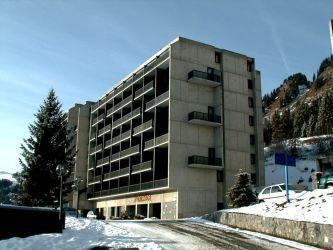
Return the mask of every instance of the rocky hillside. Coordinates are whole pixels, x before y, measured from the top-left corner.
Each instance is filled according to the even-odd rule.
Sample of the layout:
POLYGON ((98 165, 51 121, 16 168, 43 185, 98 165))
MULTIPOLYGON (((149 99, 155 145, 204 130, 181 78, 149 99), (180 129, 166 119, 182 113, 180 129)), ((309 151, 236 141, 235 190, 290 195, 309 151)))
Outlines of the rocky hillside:
POLYGON ((264 134, 266 145, 270 144, 273 141, 279 141, 292 138, 325 134, 329 133, 333 133, 333 61, 327 58, 324 59, 312 81, 308 81, 305 75, 301 73, 294 74, 285 79, 279 87, 263 97, 263 105, 265 110, 264 121, 265 127, 264 134))

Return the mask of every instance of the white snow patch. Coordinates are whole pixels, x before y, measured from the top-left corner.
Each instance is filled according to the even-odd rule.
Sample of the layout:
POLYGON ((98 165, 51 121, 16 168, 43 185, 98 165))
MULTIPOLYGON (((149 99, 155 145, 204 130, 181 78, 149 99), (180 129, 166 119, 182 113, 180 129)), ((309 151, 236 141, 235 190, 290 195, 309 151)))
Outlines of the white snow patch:
POLYGON ((272 202, 265 202, 257 204, 250 206, 232 209, 220 210, 226 212, 231 212, 244 213, 258 215, 268 217, 273 217, 293 220, 300 221, 305 221, 333 225, 333 215, 332 211, 333 203, 333 189, 317 189, 313 191, 308 192, 294 200, 289 203, 281 202, 276 203, 272 202))
POLYGON ((141 237, 115 225, 103 221, 84 219, 83 218, 77 219, 73 217, 66 217, 66 229, 61 233, 43 234, 32 236, 25 238, 18 238, 16 237, 0 241, 0 249, 32 249, 36 250, 43 249, 88 249, 95 246, 106 246, 116 248, 127 248, 152 249, 152 250, 161 249, 158 245, 148 238, 141 237))

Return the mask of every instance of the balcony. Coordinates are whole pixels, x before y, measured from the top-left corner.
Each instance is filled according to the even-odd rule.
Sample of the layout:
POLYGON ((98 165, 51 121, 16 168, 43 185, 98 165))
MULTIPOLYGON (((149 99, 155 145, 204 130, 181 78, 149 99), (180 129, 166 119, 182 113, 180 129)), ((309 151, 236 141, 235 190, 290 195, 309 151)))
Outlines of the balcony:
POLYGON ((169 93, 169 91, 166 91, 166 92, 160 95, 154 99, 146 103, 146 107, 145 111, 148 111, 157 106, 162 106, 164 107, 168 105, 169 93))
POLYGON ((141 172, 148 171, 152 170, 152 162, 151 160, 149 161, 143 162, 132 166, 132 174, 140 173, 141 172))
POLYGON ((104 165, 108 165, 110 160, 110 157, 105 157, 105 158, 98 160, 97 159, 97 163, 96 167, 100 167, 104 165))
POLYGON ((145 68, 144 71, 145 69, 145 74, 149 72, 159 65, 161 63, 166 60, 169 56, 169 50, 164 51, 161 55, 157 56, 155 60, 153 60, 147 64, 145 68))
POLYGON ((93 113, 98 109, 99 105, 98 101, 96 104, 95 102, 95 104, 91 106, 91 113, 93 113))
POLYGON ((135 92, 135 96, 134 100, 136 100, 141 97, 145 94, 149 92, 154 89, 154 80, 152 80, 152 81, 145 85, 141 88, 135 92))
POLYGON ((111 108, 107 110, 107 116, 109 116, 118 111, 122 108, 126 106, 130 103, 132 102, 132 98, 133 96, 131 95, 127 97, 115 105, 111 108))
POLYGON ((115 121, 114 121, 113 125, 113 129, 118 127, 123 124, 130 121, 132 119, 140 115, 141 111, 141 108, 138 108, 133 111, 129 113, 115 121))
POLYGON ((221 118, 220 116, 211 114, 194 111, 188 114, 188 119, 189 123, 202 125, 206 125, 210 126, 217 127, 221 125, 221 118))
POLYGON ((90 133, 90 141, 92 141, 96 140, 96 133, 94 132, 95 133, 90 133))
POLYGON ((123 168, 119 170, 113 171, 109 173, 104 174, 103 181, 106 181, 119 178, 121 177, 128 176, 129 174, 129 172, 130 168, 128 167, 124 168, 123 168))
POLYGON ((204 72, 196 70, 193 70, 188 73, 188 82, 206 86, 211 87, 216 87, 220 85, 221 85, 221 76, 216 74, 209 74, 206 72, 204 72))
POLYGON ((167 178, 165 179, 155 180, 154 184, 154 188, 156 188, 167 187, 168 185, 168 180, 167 178))
POLYGON ((98 124, 99 122, 103 121, 104 117, 104 114, 102 114, 96 118, 95 117, 92 121, 92 126, 94 126, 98 124))
POLYGON ((90 154, 94 154, 100 152, 102 149, 102 144, 100 144, 96 146, 94 150, 92 147, 91 152, 90 154))
POLYGON ((108 139, 105 143, 105 149, 109 148, 110 146, 111 148, 112 142, 111 138, 109 141, 108 139))
POLYGON ((96 184, 101 182, 101 176, 93 176, 95 177, 90 177, 88 180, 88 185, 91 185, 96 184))
POLYGON ((139 134, 152 129, 153 127, 153 120, 150 120, 138 126, 133 129, 133 136, 135 136, 139 134))
POLYGON ((98 131, 98 136, 101 136, 105 134, 106 133, 111 131, 111 124, 108 125, 98 131))
POLYGON ((166 147, 168 142, 168 133, 165 134, 145 142, 145 151, 149 150, 155 147, 166 147))
POLYGON ((199 168, 210 169, 221 170, 222 168, 222 159, 220 158, 210 158, 202 156, 198 156, 194 155, 195 156, 189 156, 188 159, 188 166, 194 168, 199 168))
POLYGON ((111 162, 114 162, 124 158, 126 158, 132 155, 138 154, 140 151, 140 145, 136 145, 136 146, 131 147, 117 153, 111 155, 111 162))
POLYGON ((130 138, 131 134, 131 131, 129 130, 119 135, 112 138, 111 143, 112 146, 117 144, 118 143, 119 143, 130 138))

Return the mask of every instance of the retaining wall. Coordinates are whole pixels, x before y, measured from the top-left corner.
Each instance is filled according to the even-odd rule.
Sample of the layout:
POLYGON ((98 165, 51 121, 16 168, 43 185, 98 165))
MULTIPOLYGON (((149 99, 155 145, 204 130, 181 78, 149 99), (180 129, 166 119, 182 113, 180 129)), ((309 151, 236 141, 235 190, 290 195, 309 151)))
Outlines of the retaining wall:
POLYGON ((333 225, 313 223, 309 222, 298 221, 276 218, 266 217, 255 215, 230 212, 216 212, 214 215, 216 222, 233 227, 258 232, 303 243, 314 246, 329 249, 333 249, 333 225))

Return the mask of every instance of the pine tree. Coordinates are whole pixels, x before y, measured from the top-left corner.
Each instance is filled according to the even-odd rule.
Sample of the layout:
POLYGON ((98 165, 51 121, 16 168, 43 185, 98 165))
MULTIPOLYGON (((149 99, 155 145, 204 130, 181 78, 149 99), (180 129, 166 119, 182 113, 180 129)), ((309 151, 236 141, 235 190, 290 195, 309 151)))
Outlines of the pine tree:
POLYGON ((241 169, 240 169, 238 174, 234 177, 236 177, 236 181, 234 185, 230 188, 228 194, 227 192, 227 196, 230 200, 232 207, 239 207, 251 205, 252 203, 256 202, 257 199, 255 195, 250 188, 250 181, 249 174, 241 169))
POLYGON ((281 124, 281 119, 280 115, 276 112, 275 112, 272 119, 272 140, 274 143, 282 141, 284 138, 284 136, 281 124))
POLYGON ((324 134, 328 134, 333 132, 333 94, 326 94, 321 100, 319 106, 318 119, 316 129, 317 134, 321 135, 324 134))
POLYGON ((280 125, 282 136, 283 134, 283 139, 289 139, 293 138, 293 121, 289 109, 285 110, 287 111, 284 111, 281 117, 280 125))
MULTIPOLYGON (((52 89, 35 115, 36 119, 34 123, 29 125, 30 138, 22 140, 25 142, 21 145, 23 161, 21 158, 20 163, 23 169, 21 175, 23 179, 22 184, 22 192, 21 201, 23 205, 44 206, 50 206, 54 205, 54 201, 58 198, 59 190, 59 180, 56 168, 60 163, 67 170, 68 176, 72 165, 72 160, 70 157, 71 152, 66 150, 70 140, 67 136, 67 126, 66 115, 61 109, 61 105, 57 98, 54 90, 52 89)), ((66 185, 63 190, 66 192, 66 185)))
POLYGON ((263 134, 264 140, 266 146, 270 145, 270 144, 272 140, 272 126, 270 121, 268 120, 264 122, 263 134))
POLYGON ((309 118, 310 114, 309 111, 309 107, 306 103, 302 103, 298 108, 294 118, 294 133, 293 131, 294 136, 292 137, 299 137, 304 136, 306 126, 308 123, 309 118))

